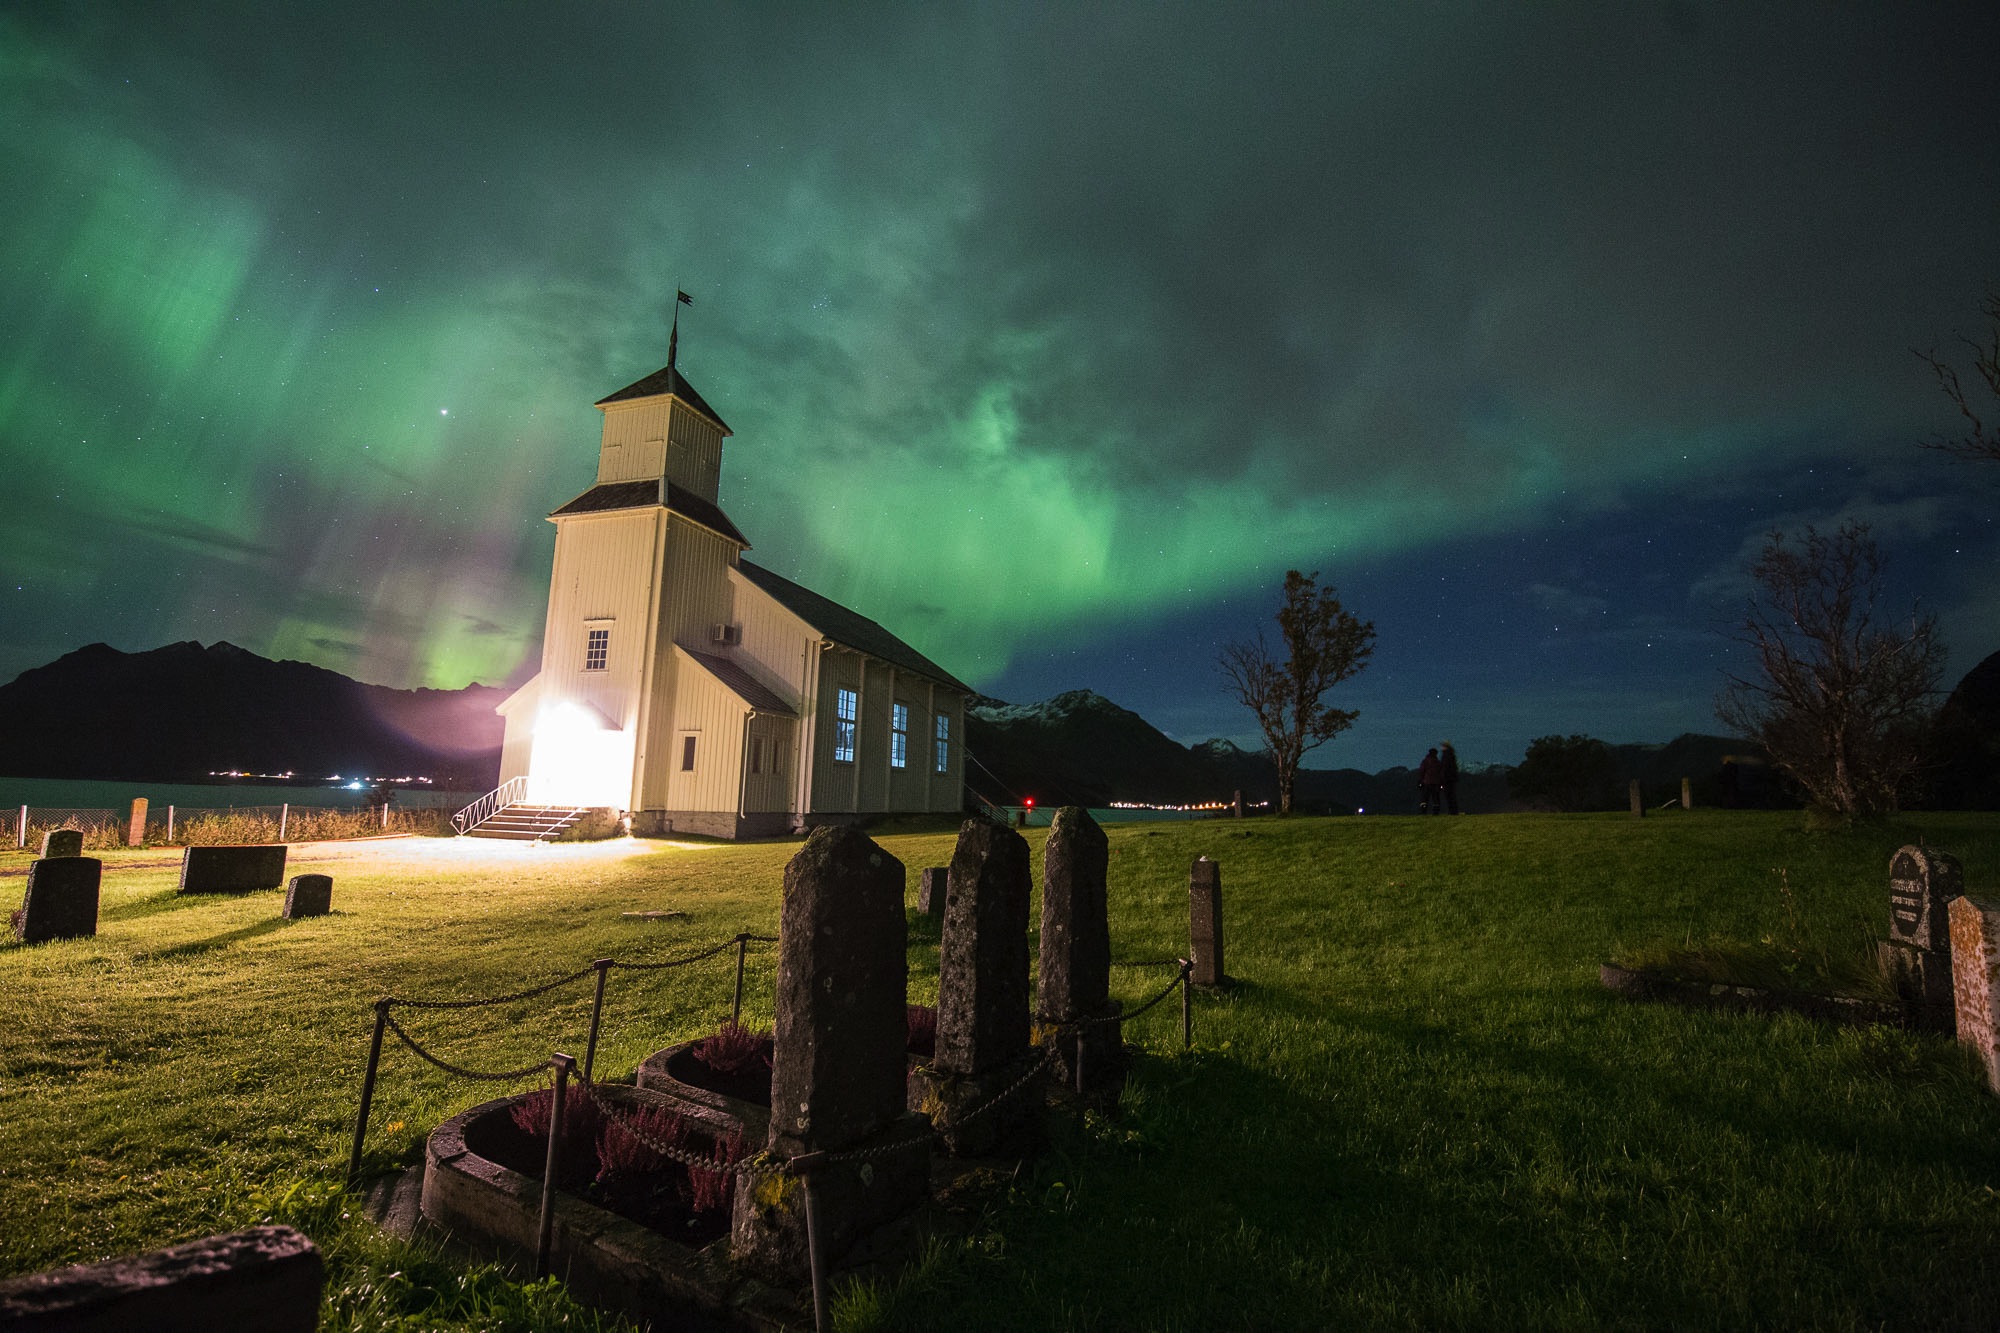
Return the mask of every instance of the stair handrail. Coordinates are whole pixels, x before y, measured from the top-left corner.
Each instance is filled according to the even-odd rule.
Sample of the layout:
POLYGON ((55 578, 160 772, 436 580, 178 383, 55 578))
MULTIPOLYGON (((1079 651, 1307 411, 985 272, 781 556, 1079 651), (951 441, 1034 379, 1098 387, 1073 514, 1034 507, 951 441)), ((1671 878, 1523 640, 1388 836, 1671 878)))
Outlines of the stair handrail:
POLYGON ((509 805, 519 802, 526 795, 527 781, 525 775, 511 778, 492 791, 455 813, 450 821, 458 836, 463 836, 473 828, 491 818, 509 805))

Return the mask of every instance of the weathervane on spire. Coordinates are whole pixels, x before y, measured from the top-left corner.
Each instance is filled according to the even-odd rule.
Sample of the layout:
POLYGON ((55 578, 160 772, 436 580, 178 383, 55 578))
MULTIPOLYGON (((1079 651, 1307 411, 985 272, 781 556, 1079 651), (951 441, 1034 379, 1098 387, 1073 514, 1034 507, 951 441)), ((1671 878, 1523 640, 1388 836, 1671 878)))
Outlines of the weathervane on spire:
POLYGON ((677 288, 673 319, 670 334, 669 353, 667 367, 670 371, 675 368, 677 353, 678 319, 679 307, 684 304, 691 306, 693 302, 691 296, 677 288))

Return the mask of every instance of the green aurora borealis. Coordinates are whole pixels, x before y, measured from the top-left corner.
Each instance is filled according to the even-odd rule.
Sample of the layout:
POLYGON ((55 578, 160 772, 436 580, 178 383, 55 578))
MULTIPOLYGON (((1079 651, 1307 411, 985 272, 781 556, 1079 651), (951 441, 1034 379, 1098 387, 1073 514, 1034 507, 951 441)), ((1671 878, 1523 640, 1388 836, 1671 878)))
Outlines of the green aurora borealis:
POLYGON ((1354 754, 1324 762, 1407 762, 1415 738, 1456 725, 1469 758, 1512 760, 1527 736, 1562 729, 1649 740, 1702 724, 1714 685, 1716 598, 1745 543, 1773 524, 1871 515, 1968 665, 2000 643, 1988 494, 1910 445, 1952 421, 1908 349, 1946 344, 2000 272, 2000 176, 1989 18, 1979 7, 1860 7, 1808 25, 1780 6, 1059 7, 152 6, 42 5, 0 16, 0 156, 10 197, 0 229, 0 454, 13 503, 0 557, 8 608, 0 680, 98 638, 128 650, 199 637, 405 687, 516 679, 538 643, 553 532, 540 518, 591 480, 600 396, 662 364, 674 288, 689 290, 680 366, 731 424, 721 499, 764 563, 875 616, 972 682, 1017 699, 1087 685, 1186 738, 1246 732, 1209 670, 1215 644, 1264 616, 1285 567, 1320 568, 1383 633, 1354 754))

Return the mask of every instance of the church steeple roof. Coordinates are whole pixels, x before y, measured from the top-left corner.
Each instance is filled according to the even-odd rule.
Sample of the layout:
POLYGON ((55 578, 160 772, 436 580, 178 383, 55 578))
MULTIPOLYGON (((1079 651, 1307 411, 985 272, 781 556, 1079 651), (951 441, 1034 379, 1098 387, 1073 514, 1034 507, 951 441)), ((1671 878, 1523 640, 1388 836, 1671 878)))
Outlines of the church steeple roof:
POLYGON ((725 435, 733 433, 719 415, 688 382, 672 363, 599 400, 595 405, 602 407, 613 403, 649 397, 672 395, 679 398, 721 428, 725 435))

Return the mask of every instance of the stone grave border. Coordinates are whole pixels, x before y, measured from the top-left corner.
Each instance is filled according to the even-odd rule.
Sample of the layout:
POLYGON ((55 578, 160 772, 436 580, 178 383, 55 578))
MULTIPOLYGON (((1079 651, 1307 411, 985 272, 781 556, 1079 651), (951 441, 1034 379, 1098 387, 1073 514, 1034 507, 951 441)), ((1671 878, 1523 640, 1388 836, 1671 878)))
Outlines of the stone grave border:
MULTIPOLYGON (((591 1076, 608 974, 612 969, 661 970, 702 962, 734 947, 737 951, 731 1022, 740 1019, 745 956, 750 942, 777 944, 776 937, 742 933, 688 957, 654 962, 632 962, 606 958, 537 986, 503 995, 455 1000, 422 1000, 384 995, 375 1005, 376 1021, 365 1072, 347 1176, 350 1189, 357 1184, 385 1034, 391 1032, 420 1059, 453 1076, 477 1082, 518 1084, 546 1072, 553 1075, 550 1138, 542 1183, 534 1274, 540 1278, 548 1273, 561 1162, 561 1128, 571 1078, 602 1114, 647 1149, 695 1170, 732 1173, 745 1181, 784 1174, 800 1181, 806 1206, 816 1321, 825 1328, 826 1258, 811 1241, 817 1229, 811 1221, 818 1208, 812 1177, 817 1170, 842 1163, 859 1162, 944 1142, 935 1126, 904 1140, 847 1151, 821 1151, 780 1159, 765 1149, 733 1162, 692 1153, 655 1139, 600 1093, 591 1076), (585 1058, 581 1063, 563 1052, 514 1070, 480 1071, 454 1064, 426 1049, 391 1015, 393 1006, 432 1011, 453 1011, 516 1003, 556 991, 595 974, 597 983, 585 1058)), ((1161 990, 1131 1011, 1033 1027, 1039 1053, 1018 1078, 957 1117, 959 1125, 991 1114, 1036 1084, 1055 1059, 1059 1040, 1100 1024, 1124 1025, 1180 992, 1183 1047, 1192 1046, 1192 960, 1179 958, 1111 965, 1115 967, 1175 967, 1175 975, 1161 990)))

